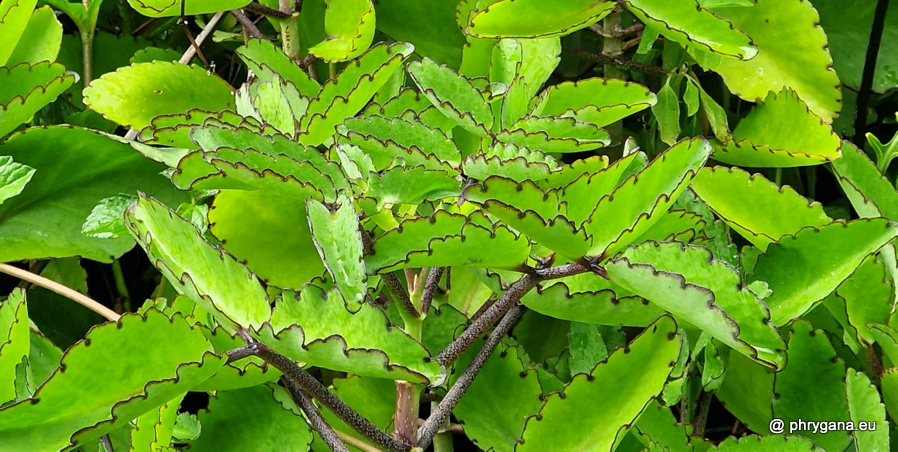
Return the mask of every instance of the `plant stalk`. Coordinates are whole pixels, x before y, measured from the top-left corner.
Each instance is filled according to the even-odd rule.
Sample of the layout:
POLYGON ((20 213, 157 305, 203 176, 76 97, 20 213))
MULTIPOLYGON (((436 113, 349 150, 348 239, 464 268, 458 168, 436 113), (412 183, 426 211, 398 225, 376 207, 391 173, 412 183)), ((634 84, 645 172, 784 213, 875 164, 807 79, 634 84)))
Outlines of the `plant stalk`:
POLYGON ((119 319, 120 315, 93 299, 59 283, 25 270, 4 263, 0 263, 0 273, 4 273, 26 281, 49 290, 84 306, 109 320, 114 321, 119 319))
POLYGON ((292 60, 298 64, 301 60, 299 13, 295 11, 295 3, 287 0, 279 0, 279 10, 283 13, 289 14, 290 16, 279 20, 280 28, 280 36, 284 53, 288 55, 292 60))
POLYGON ((124 276, 121 267, 120 260, 115 259, 112 264, 112 270, 115 284, 122 306, 124 312, 131 312, 132 310, 131 300, 124 276))
POLYGON ((889 0, 877 0, 872 26, 869 39, 857 102, 857 112, 855 122, 855 133, 853 141, 859 148, 863 148, 864 138, 866 134, 867 114, 879 51, 885 24, 886 16, 889 6, 889 0))

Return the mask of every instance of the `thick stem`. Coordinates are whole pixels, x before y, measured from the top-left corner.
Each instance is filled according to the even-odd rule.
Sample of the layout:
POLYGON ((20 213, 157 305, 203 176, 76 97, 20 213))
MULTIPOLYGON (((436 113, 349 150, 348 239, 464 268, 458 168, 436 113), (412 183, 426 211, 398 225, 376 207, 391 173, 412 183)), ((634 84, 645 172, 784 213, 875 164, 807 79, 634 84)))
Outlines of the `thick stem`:
POLYGON ((264 360, 279 370, 288 378, 295 382, 299 388, 316 399, 338 417, 355 430, 388 450, 398 452, 408 452, 411 447, 398 441, 381 430, 367 419, 354 410, 332 393, 321 383, 288 358, 276 352, 263 344, 255 343, 258 348, 256 355, 264 360))
POLYGON ((300 406, 305 413, 312 426, 322 439, 333 452, 349 452, 349 449, 337 435, 318 410, 312 401, 301 389, 294 381, 288 378, 282 377, 281 380, 290 393, 292 397, 300 406))
POLYGON ((418 430, 418 446, 425 449, 449 417, 451 413, 497 346, 526 308, 517 303, 507 313, 489 336, 486 342, 471 363, 459 377, 455 384, 450 388, 443 400, 439 402, 437 408, 418 430))
POLYGON ((93 43, 95 32, 94 27, 79 30, 82 43, 83 71, 82 75, 84 87, 87 87, 92 82, 93 48, 93 43))
POLYGON ((232 10, 230 12, 244 28, 247 32, 252 38, 264 39, 266 38, 264 35, 248 17, 240 10, 232 10))
MULTIPOLYGON (((449 416, 444 421, 440 426, 437 434, 434 436, 433 441, 434 452, 454 452, 454 447, 450 422, 449 416)), ((437 412, 439 404, 436 401, 431 404, 431 412, 437 412)))
POLYGON ((873 22, 866 54, 861 84, 858 94, 857 105, 857 113, 855 123, 855 129, 854 142, 858 147, 863 148, 863 142, 866 132, 867 114, 874 76, 887 13, 889 5, 889 0, 878 0, 873 18, 873 22))
POLYGON ((300 31, 299 14, 295 10, 295 3, 287 0, 279 0, 279 8, 282 13, 290 14, 288 17, 279 20, 281 32, 280 30, 283 51, 294 61, 298 63, 302 60, 301 56, 300 41, 300 31))
POLYGON ((409 382, 399 380, 395 382, 397 394, 396 397, 396 409, 394 415, 394 435, 399 441, 415 446, 416 441, 415 437, 416 433, 418 416, 419 392, 417 387, 409 382))
POLYGON ((405 312, 413 317, 421 317, 420 313, 416 308, 409 296, 408 292, 396 275, 392 273, 386 273, 381 275, 381 278, 386 288, 392 293, 402 306, 405 312))

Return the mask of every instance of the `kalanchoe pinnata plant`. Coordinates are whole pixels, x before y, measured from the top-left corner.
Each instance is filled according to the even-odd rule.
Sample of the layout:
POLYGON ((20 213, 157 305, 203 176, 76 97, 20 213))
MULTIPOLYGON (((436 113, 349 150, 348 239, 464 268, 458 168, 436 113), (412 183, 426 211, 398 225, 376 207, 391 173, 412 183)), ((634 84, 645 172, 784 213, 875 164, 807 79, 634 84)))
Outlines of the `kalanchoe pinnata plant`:
MULTIPOLYGON (((31 270, 0 263, 0 271, 29 281, 0 302, 0 450, 433 450, 443 452, 472 445, 484 450, 754 450, 764 448, 887 450, 890 440, 889 419, 898 414, 898 334, 895 323, 898 194, 887 173, 894 142, 869 138, 877 162, 839 135, 864 132, 866 107, 852 132, 835 67, 867 106, 873 71, 862 75, 841 34, 825 35, 836 8, 823 0, 671 0, 581 1, 516 0, 144 1, 128 1, 142 15, 170 20, 151 32, 154 45, 107 66, 96 48, 128 38, 103 34, 99 13, 119 18, 130 36, 148 27, 93 3, 46 2, 75 22, 82 59, 71 65, 89 85, 53 103, 71 124, 55 125, 41 109, 78 80, 55 61, 60 45, 32 45, 40 36, 55 44, 62 30, 49 9, 23 0, 1 0, 0 10, 0 102, 0 139, 30 122, 0 144, 0 261, 32 261, 31 270), (130 299, 120 260, 137 243, 159 277, 148 300, 130 299), (120 305, 113 311, 87 297, 87 261, 110 262, 120 305), (830 170, 844 204, 814 202, 823 164, 830 170), (876 428, 777 429, 798 420, 853 422, 876 428), (63 315, 71 311, 43 287, 79 302, 109 320, 63 315), (202 33, 188 26, 185 56, 168 31, 194 15, 202 33), (231 60, 228 71, 185 64, 195 52, 204 65, 213 57, 231 60), (712 405, 738 420, 736 428, 708 419, 712 405)), ((898 78, 879 73, 877 87, 898 87, 898 78)))

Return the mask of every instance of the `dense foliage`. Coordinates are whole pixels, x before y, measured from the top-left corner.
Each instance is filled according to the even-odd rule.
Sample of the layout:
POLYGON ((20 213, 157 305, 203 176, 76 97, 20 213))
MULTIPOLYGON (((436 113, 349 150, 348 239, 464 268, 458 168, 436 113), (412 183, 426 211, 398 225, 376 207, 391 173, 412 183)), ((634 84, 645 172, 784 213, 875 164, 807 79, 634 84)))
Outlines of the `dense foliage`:
POLYGON ((3 300, 0 304, 0 450, 435 450, 883 450, 887 451, 898 406, 898 269, 893 239, 898 235, 898 194, 889 165, 895 155, 896 55, 877 43, 898 35, 898 12, 874 14, 877 2, 812 0, 304 0, 116 0, 1 0, 0 5, 0 263, 3 300))

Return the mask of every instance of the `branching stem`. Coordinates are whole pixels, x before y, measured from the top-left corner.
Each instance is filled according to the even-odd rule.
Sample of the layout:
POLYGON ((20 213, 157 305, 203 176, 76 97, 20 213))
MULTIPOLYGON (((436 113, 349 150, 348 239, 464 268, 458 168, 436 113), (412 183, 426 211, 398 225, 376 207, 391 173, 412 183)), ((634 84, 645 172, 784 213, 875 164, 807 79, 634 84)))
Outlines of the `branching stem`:
POLYGON ((338 436, 323 417, 313 402, 291 378, 281 377, 282 381, 294 400, 298 403, 308 418, 312 426, 322 439, 333 452, 349 452, 348 448, 338 436))

